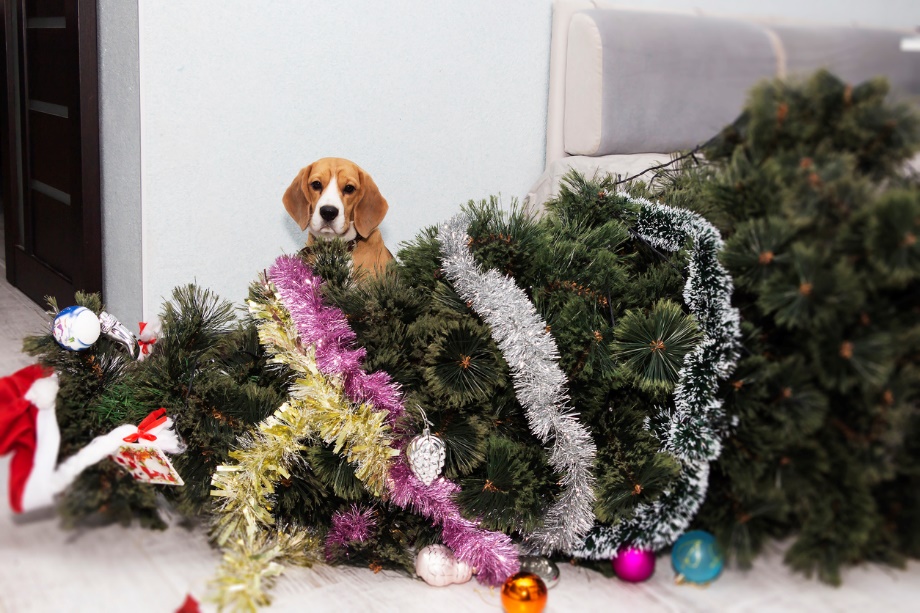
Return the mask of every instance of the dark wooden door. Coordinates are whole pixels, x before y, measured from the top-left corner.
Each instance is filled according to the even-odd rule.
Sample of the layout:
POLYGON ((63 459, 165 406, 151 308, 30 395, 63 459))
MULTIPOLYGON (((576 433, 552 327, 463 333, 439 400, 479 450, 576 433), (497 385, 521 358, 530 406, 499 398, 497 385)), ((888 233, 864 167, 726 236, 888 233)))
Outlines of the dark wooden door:
POLYGON ((74 290, 101 291, 102 285, 96 0, 2 0, 5 43, 6 95, 4 100, 0 157, 4 202, 7 279, 32 299, 44 306, 44 296, 56 296, 61 306, 72 304, 74 290))

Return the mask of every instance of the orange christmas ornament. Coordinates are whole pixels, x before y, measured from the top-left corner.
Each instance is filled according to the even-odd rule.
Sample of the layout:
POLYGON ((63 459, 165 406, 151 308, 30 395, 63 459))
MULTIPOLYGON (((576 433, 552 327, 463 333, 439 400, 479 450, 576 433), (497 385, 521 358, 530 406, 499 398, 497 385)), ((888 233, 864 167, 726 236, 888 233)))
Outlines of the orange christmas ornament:
POLYGON ((502 588, 501 597, 502 603, 505 613, 540 613, 544 608, 547 602, 547 587, 540 577, 532 573, 520 572, 506 579, 502 588))

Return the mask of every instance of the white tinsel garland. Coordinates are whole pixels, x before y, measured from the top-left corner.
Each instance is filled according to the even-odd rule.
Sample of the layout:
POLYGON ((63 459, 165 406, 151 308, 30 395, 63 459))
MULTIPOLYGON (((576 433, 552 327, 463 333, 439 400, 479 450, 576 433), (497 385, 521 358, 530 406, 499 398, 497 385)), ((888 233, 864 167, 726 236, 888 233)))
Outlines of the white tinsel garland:
POLYGON ((539 552, 567 551, 577 546, 593 524, 594 477, 592 472, 596 451, 592 437, 571 411, 565 389, 566 377, 558 365, 558 350, 543 320, 525 293, 510 279, 493 270, 482 272, 468 248, 468 218, 460 214, 439 227, 444 272, 460 296, 469 303, 490 327, 492 336, 510 367, 518 400, 525 409, 531 431, 543 443, 553 440, 549 461, 552 467, 562 475, 562 494, 545 514, 543 526, 528 537, 529 543, 539 552))
POLYGON ((654 550, 670 545, 686 530, 704 500, 708 484, 709 462, 717 459, 721 451, 720 435, 714 425, 724 419, 722 403, 716 396, 719 380, 727 377, 733 370, 739 357, 740 319, 737 309, 731 308, 732 279, 717 258, 723 242, 717 229, 696 213, 618 194, 641 206, 635 228, 639 237, 655 247, 674 252, 686 247, 691 247, 687 281, 684 290, 684 300, 703 332, 703 339, 697 348, 685 358, 674 393, 675 409, 663 417, 663 422, 656 430, 664 448, 682 462, 682 471, 675 484, 652 503, 639 506, 631 518, 609 527, 597 527, 586 537, 585 542, 571 552, 575 556, 596 559, 611 558, 624 545, 654 550))

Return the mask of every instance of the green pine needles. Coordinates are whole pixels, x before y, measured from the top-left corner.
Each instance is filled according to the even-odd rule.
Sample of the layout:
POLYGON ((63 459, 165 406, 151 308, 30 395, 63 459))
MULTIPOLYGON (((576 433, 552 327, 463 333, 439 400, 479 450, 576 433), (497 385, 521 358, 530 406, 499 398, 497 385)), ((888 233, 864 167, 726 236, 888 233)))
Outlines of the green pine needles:
MULTIPOLYGON (((56 409, 61 436, 59 461, 65 460, 98 436, 108 432, 117 426, 130 421, 138 422, 152 410, 134 400, 133 395, 134 384, 131 369, 134 363, 121 345, 102 337, 90 348, 79 352, 63 349, 50 335, 50 325, 47 334, 24 338, 23 350, 45 366, 58 372, 60 387, 56 409)), ((140 484, 112 461, 105 460, 84 471, 64 493, 58 507, 64 526, 75 527, 89 516, 126 525, 136 520, 143 526, 161 529, 165 527, 157 506, 157 486, 151 487, 140 484)), ((98 295, 77 292, 74 303, 99 314, 104 308, 98 295)), ((49 314, 52 318, 60 309, 55 300, 49 298, 49 314)))
POLYGON ((907 108, 887 103, 888 86, 880 79, 853 86, 821 71, 805 82, 768 82, 756 87, 741 118, 722 132, 702 158, 671 175, 653 195, 704 213, 727 236, 722 260, 739 284, 735 300, 745 321, 745 357, 732 381, 724 389, 729 416, 739 418, 711 479, 710 494, 697 522, 716 533, 740 563, 747 564, 768 538, 796 535, 786 559, 793 567, 833 583, 839 582, 841 567, 868 559, 899 563, 905 555, 920 556, 915 536, 920 519, 917 445, 917 413, 920 384, 917 365, 920 354, 920 187, 901 170, 920 142, 920 122, 907 108))
MULTIPOLYGON (((61 348, 49 334, 24 339, 25 350, 58 372, 61 383, 57 413, 61 431, 61 459, 65 459, 95 437, 126 423, 138 424, 147 414, 160 407, 166 408, 189 451, 172 457, 175 467, 186 483, 183 487, 157 486, 137 482, 113 462, 106 460, 86 470, 65 493, 59 509, 66 524, 73 526, 91 518, 128 523, 137 518, 145 526, 164 528, 156 496, 166 496, 183 515, 194 516, 211 509, 210 480, 216 466, 226 460, 239 435, 273 411, 283 401, 280 386, 284 374, 268 366, 252 328, 236 322, 231 304, 194 285, 178 287, 161 312, 162 332, 151 355, 141 363, 130 358, 122 346, 103 337, 88 349, 77 353, 61 348)), ((103 308, 98 296, 77 294, 76 303, 99 313, 103 308)), ((58 310, 57 304, 50 303, 52 313, 58 310)))
POLYGON ((647 313, 631 309, 620 319, 614 332, 616 338, 612 346, 615 358, 619 358, 624 367, 630 370, 640 387, 646 391, 670 393, 678 379, 684 356, 694 348, 701 338, 694 318, 684 312, 679 305, 669 300, 660 300, 647 313))
MULTIPOLYGON (((683 300, 687 254, 678 248, 661 248, 640 237, 637 224, 645 205, 616 192, 612 178, 589 178, 572 173, 539 221, 520 208, 502 209, 495 199, 466 205, 468 245, 479 267, 507 274, 536 305, 558 347, 571 404, 581 423, 589 427, 599 452, 594 471, 597 480, 595 514, 604 524, 617 525, 649 507, 668 490, 691 492, 695 500, 688 506, 674 498, 671 503, 685 514, 701 502, 706 483, 684 474, 682 465, 649 423, 676 409, 671 396, 689 354, 700 349, 704 334, 683 300)), ((482 320, 443 277, 436 229, 427 229, 399 252, 399 260, 382 275, 355 285, 337 270, 328 271, 326 288, 326 296, 344 310, 372 364, 391 373, 407 394, 407 406, 423 405, 435 433, 447 442, 446 477, 457 478, 462 487, 457 499, 468 518, 481 518, 485 526, 520 535, 539 529, 542 515, 559 494, 559 475, 552 470, 515 394, 508 366, 482 320)), ((692 227, 690 216, 675 223, 664 210, 655 209, 643 223, 653 232, 659 229, 680 246, 687 237, 667 226, 670 222, 692 227)), ((679 445, 708 450, 718 447, 714 431, 686 431, 679 445)), ((669 539, 653 521, 637 534, 657 543, 669 539)), ((323 253, 337 249, 334 245, 315 245, 316 261, 334 262, 323 253)), ((713 274, 704 248, 697 268, 713 274)), ((721 283, 715 277, 695 281, 694 296, 705 283, 721 283)), ((700 229, 700 241, 710 241, 709 230, 700 229)), ((693 390, 707 388, 708 373, 693 390)), ((731 326, 715 335, 731 338, 731 326)), ((719 329, 715 309, 711 331, 719 329)), ((703 422, 709 417, 701 412, 695 418, 703 422)))
POLYGON ((468 403, 485 402, 497 387, 506 383, 502 365, 483 340, 484 336, 479 324, 473 321, 448 322, 444 335, 436 339, 430 346, 424 361, 430 365, 425 371, 425 379, 436 394, 444 398, 446 402, 468 403))

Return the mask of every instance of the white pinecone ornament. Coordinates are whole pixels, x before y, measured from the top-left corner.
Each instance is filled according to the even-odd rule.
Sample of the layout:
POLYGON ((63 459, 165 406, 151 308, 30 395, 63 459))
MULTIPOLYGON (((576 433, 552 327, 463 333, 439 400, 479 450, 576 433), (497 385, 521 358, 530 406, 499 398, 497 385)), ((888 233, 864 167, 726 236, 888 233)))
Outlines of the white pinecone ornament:
POLYGON ((427 424, 423 433, 413 438, 407 447, 406 452, 409 465, 413 473, 424 485, 428 486, 441 474, 446 456, 446 445, 442 439, 430 433, 427 424))

